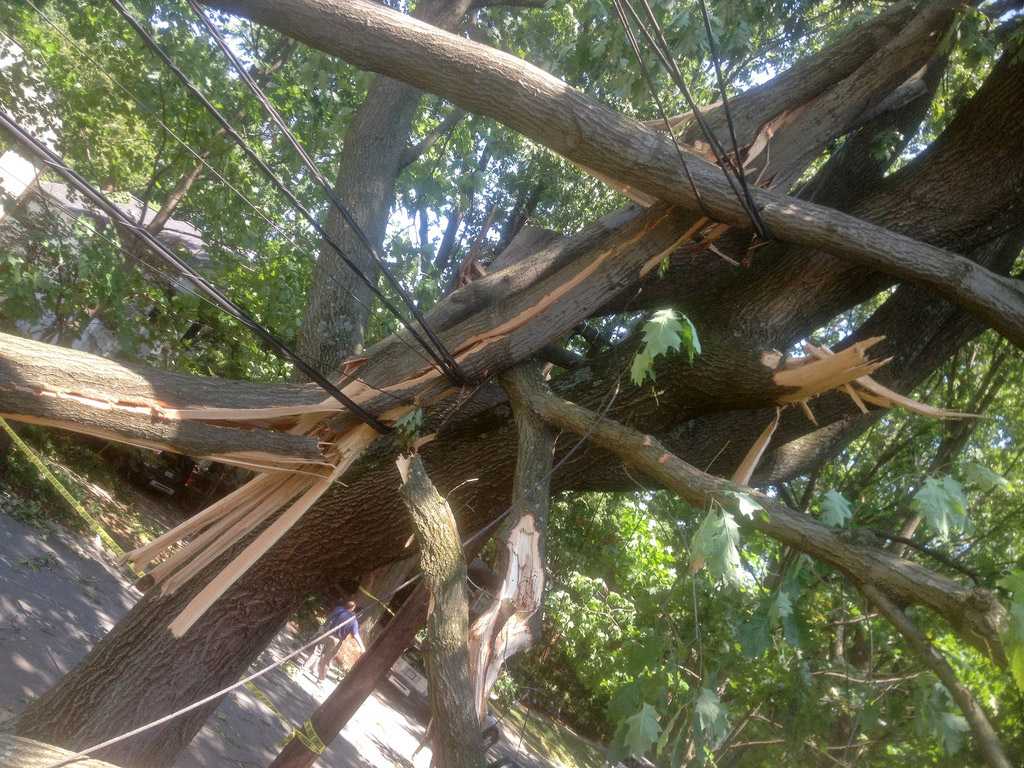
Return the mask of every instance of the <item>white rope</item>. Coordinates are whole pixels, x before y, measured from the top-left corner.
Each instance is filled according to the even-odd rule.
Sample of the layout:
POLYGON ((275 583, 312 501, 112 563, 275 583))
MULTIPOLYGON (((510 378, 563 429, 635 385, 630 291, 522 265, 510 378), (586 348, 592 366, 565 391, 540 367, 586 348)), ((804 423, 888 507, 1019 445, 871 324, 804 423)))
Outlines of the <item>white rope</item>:
POLYGON ((159 719, 55 762, 42 766, 42 768, 60 768, 88 757, 95 752, 167 722, 214 700, 266 674, 280 665, 290 660, 312 646, 318 643, 356 619, 354 615, 348 620, 334 626, 279 660, 249 676, 243 678, 234 684, 159 719))

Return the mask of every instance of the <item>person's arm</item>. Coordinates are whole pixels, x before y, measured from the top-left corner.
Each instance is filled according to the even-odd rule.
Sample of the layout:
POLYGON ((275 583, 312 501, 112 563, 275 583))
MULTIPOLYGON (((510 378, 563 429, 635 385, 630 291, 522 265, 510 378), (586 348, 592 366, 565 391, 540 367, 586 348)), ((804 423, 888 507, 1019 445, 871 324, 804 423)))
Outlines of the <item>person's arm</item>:
POLYGON ((359 648, 361 653, 365 653, 366 649, 364 644, 360 636, 357 624, 353 633, 352 636, 359 648))

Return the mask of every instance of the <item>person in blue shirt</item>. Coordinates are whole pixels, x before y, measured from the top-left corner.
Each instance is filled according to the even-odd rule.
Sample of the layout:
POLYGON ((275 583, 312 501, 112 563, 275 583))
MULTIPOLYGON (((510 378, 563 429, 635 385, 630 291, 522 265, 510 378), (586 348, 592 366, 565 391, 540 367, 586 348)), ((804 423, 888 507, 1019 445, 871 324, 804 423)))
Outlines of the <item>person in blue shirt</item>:
POLYGON ((318 682, 324 681, 331 662, 347 637, 352 637, 359 648, 361 653, 365 651, 365 647, 359 635, 358 621, 354 612, 357 604, 351 600, 333 609, 319 631, 320 634, 329 629, 338 628, 322 640, 303 666, 303 670, 309 670, 312 666, 316 657, 316 650, 320 651, 320 659, 318 667, 318 682))

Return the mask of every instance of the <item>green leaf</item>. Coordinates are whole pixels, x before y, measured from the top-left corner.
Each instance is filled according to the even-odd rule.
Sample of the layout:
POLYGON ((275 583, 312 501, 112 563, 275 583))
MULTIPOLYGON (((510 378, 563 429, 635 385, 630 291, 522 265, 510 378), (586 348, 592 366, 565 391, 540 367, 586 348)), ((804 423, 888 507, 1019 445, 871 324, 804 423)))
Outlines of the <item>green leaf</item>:
POLYGON ((736 510, 745 517, 752 520, 756 511, 763 514, 767 514, 762 505, 747 493, 736 491, 726 491, 725 494, 736 499, 736 510))
POLYGON ((668 309, 656 312, 651 320, 646 323, 642 329, 643 341, 649 351, 652 358, 660 355, 667 354, 671 349, 679 350, 683 342, 681 334, 685 331, 679 321, 679 317, 674 310, 668 309))
POLYGON ((767 605, 763 604, 738 627, 737 636, 743 654, 746 659, 754 660, 762 658, 767 650, 771 647, 771 636, 772 626, 768 616, 767 605))
POLYGON ((1024 601, 1024 571, 1013 571, 998 580, 996 585, 1012 594, 1015 600, 1019 600, 1024 601))
POLYGON ((663 729, 656 746, 656 754, 660 756, 666 746, 673 731, 676 723, 681 714, 685 711, 685 707, 678 708, 663 729))
POLYGON ((656 669, 660 664, 668 643, 668 639, 660 636, 648 636, 643 638, 641 643, 631 642, 624 649, 624 668, 627 674, 638 676, 648 669, 656 669))
POLYGON ((614 722, 623 721, 639 706, 643 690, 643 683, 639 681, 634 681, 620 687, 611 697, 607 707, 608 718, 614 722))
POLYGON ((649 750, 651 746, 657 742, 662 729, 658 721, 658 714, 657 709, 644 701, 639 710, 625 721, 626 730, 623 737, 624 745, 629 755, 639 757, 649 750))
POLYGON ((416 409, 411 411, 397 420, 394 425, 396 433, 396 442, 400 447, 407 448, 411 447, 419 437, 424 425, 424 415, 421 409, 416 409))
POLYGON ((739 529, 732 515, 728 511, 711 509, 694 535, 691 546, 691 569, 694 574, 706 564, 713 578, 729 584, 740 584, 739 529))
POLYGON ((695 353, 700 355, 702 351, 695 327, 689 319, 684 314, 681 319, 684 323, 683 328, 683 343, 689 354, 689 359, 692 364, 695 353))
POLYGON ((829 490, 821 504, 821 520, 823 524, 835 528, 841 528, 845 526, 846 522, 852 518, 853 514, 851 505, 841 494, 834 490, 829 490))
POLYGON ((1009 489, 1010 484, 1005 478, 984 466, 977 463, 968 463, 965 468, 965 475, 968 483, 977 487, 981 490, 986 492, 996 488, 1003 490, 1009 489))
POLYGON ((954 755, 959 751, 963 743, 962 734, 970 729, 966 719, 962 715, 951 712, 942 712, 939 718, 939 728, 944 747, 949 755, 954 755))
POLYGON ((1020 690, 1024 691, 1024 572, 1016 571, 1003 577, 996 582, 998 586, 1012 593, 1012 600, 1009 606, 1009 620, 1001 633, 1012 677, 1020 690))
POLYGON ((793 608, 792 603, 788 595, 780 590, 770 604, 768 618, 773 625, 782 623, 783 619, 793 616, 793 608))
POLYGON ((714 691, 703 687, 698 694, 695 703, 695 718, 697 726, 705 733, 707 743, 715 744, 728 728, 728 722, 727 711, 714 691))
POLYGON ((654 380, 653 361, 647 348, 642 348, 634 357, 631 367, 630 376, 632 381, 636 386, 640 386, 648 375, 654 380))
POLYGON ((931 528, 943 538, 948 538, 950 531, 963 531, 967 521, 965 512, 966 502, 962 485, 950 476, 939 479, 929 477, 925 479, 923 486, 914 496, 912 507, 920 511, 931 528))
POLYGON ((653 360, 660 355, 666 355, 673 350, 679 351, 685 347, 692 363, 694 355, 700 353, 701 349, 695 328, 690 320, 670 309, 658 311, 642 328, 642 345, 634 357, 631 367, 630 377, 635 385, 640 386, 648 375, 654 380, 653 360))
POLYGON ((918 732, 923 737, 930 737, 941 742, 947 753, 951 755, 959 751, 963 743, 962 735, 969 727, 966 720, 958 713, 954 711, 954 703, 948 691, 940 682, 928 683, 926 678, 921 678, 915 697, 915 716, 918 732))
MULTIPOLYGON (((1004 641, 1011 674, 1019 690, 1024 691, 1024 643, 1019 641, 1015 642, 1008 642, 1004 641)), ((1019 617, 1015 617, 1017 622, 1024 621, 1024 610, 1022 610, 1019 617)), ((1011 608, 1011 613, 1015 612, 1016 605, 1011 608)))

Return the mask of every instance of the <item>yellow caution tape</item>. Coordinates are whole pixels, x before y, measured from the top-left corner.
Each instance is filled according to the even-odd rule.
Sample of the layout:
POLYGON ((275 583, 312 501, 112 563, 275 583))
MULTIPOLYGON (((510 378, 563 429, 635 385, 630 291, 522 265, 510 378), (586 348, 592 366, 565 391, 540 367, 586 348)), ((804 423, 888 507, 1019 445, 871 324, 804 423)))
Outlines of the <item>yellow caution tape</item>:
POLYGON ((393 611, 389 608, 387 604, 372 594, 361 585, 358 588, 360 592, 361 592, 382 606, 387 612, 393 616, 395 615, 393 611))
POLYGON ((312 752, 319 755, 323 753, 327 748, 316 732, 310 720, 306 721, 301 731, 293 726, 286 716, 271 702, 269 698, 250 681, 246 683, 247 687, 282 720, 285 724, 291 728, 291 732, 277 745, 282 747, 296 737, 312 752))
POLYGON ((294 737, 298 738, 303 744, 307 748, 312 752, 318 755, 322 754, 327 748, 316 733, 310 720, 304 722, 303 731, 293 728, 292 732, 281 741, 279 746, 283 747, 294 737))
MULTIPOLYGON (((7 423, 1 416, 0 425, 16 444, 26 455, 32 463, 57 491, 87 523, 92 530, 105 543, 107 547, 120 557, 124 556, 125 552, 121 548, 89 513, 79 501, 73 497, 70 493, 51 472, 40 458, 20 437, 7 423)), ((132 566, 132 570, 140 577, 143 573, 132 566)))

